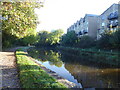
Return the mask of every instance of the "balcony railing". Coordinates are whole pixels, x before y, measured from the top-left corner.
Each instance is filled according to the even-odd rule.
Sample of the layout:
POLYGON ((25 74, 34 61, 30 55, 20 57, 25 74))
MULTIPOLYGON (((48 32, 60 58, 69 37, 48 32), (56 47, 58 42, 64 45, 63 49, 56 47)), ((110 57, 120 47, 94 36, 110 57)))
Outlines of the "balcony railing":
POLYGON ((118 22, 113 22, 111 25, 110 23, 106 26, 109 28, 113 28, 118 26, 118 22))
POLYGON ((114 22, 116 23, 113 23, 112 27, 114 27, 118 26, 118 22, 114 22))
POLYGON ((89 32, 87 30, 83 30, 84 35, 85 34, 89 32))
POLYGON ((111 13, 108 17, 108 20, 117 19, 118 19, 118 12, 113 12, 115 13, 111 13))
POLYGON ((110 28, 110 25, 112 24, 107 24, 107 27, 110 28))
POLYGON ((79 35, 82 35, 82 32, 80 30, 79 35))

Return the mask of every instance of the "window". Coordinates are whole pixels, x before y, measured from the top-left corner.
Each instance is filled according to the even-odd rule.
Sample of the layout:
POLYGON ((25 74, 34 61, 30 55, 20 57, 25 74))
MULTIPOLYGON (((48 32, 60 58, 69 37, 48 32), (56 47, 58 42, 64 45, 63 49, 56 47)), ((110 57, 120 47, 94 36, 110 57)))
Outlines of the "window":
POLYGON ((87 30, 88 33, 88 26, 86 30, 87 30))
POLYGON ((88 21, 87 24, 88 26, 88 21))
POLYGON ((105 20, 105 16, 102 16, 101 19, 104 20, 105 20))
POLYGON ((113 24, 113 21, 109 22, 112 24, 113 24))
POLYGON ((102 23, 102 26, 105 26, 105 23, 102 23))
POLYGON ((115 20, 116 23, 118 23, 118 20, 115 20))

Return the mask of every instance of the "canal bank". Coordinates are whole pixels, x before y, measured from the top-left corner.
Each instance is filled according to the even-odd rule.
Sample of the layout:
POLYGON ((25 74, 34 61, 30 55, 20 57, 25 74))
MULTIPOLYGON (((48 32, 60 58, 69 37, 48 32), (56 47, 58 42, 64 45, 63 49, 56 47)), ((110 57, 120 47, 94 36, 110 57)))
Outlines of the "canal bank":
MULTIPOLYGON (((23 50, 26 51, 27 50, 22 48, 23 50, 19 50, 17 51, 16 55, 17 55, 17 59, 18 59, 18 67, 19 67, 19 70, 21 68, 20 64, 22 65, 24 64, 27 65, 29 62, 28 61, 25 61, 23 59, 22 64, 20 63, 21 61, 19 62, 19 58, 18 57, 20 55, 21 56, 21 55, 24 55, 24 57, 30 58, 28 59, 32 64, 34 64, 34 62, 36 67, 39 67, 46 72, 46 75, 44 74, 44 76, 43 77, 45 77, 48 74, 51 77, 51 76, 56 79, 56 80, 54 83, 56 83, 57 86, 53 86, 53 87, 57 87, 57 88, 64 88, 64 86, 59 86, 60 84, 59 83, 61 83, 62 85, 65 85, 65 87, 67 87, 67 88, 82 88, 81 84, 77 85, 75 83, 71 82, 63 78, 63 77, 60 76, 55 72, 51 70, 46 68, 47 68, 42 65, 36 61, 35 59, 32 58, 32 57, 28 56, 27 52, 23 52, 23 50), (58 85, 57 85, 57 82, 59 82, 58 85), (17 52, 20 51, 20 53, 17 52), (56 81, 58 81, 56 82, 56 81), (24 63, 23 62, 24 62, 24 63), (26 63, 27 62, 27 63, 26 63)), ((19 76, 22 76, 22 77, 20 77, 20 79, 25 78, 24 75, 22 75, 22 71, 20 70, 20 72, 21 72, 19 76)), ((21 82, 23 86, 25 86, 24 88, 26 87, 26 85, 24 85, 25 83, 24 81, 21 82)), ((33 75, 33 78, 36 78, 36 75, 33 75)), ((45 82, 48 82, 49 83, 50 81, 47 81, 47 78, 45 82)), ((31 85, 28 85, 27 87, 29 87, 30 86, 31 87, 31 85)), ((38 83, 40 84, 41 82, 37 82, 38 83)), ((37 78, 39 74, 37 74, 37 78)), ((25 77, 27 78, 31 76, 25 77)), ((49 84, 48 87, 45 88, 49 88, 49 84)), ((26 65, 25 68, 27 68, 26 65)), ((34 73, 34 70, 33 70, 33 73, 34 73)), ((41 77, 41 75, 39 77, 41 77)), ((32 83, 34 83, 34 81, 32 83)), ((30 82, 28 82, 30 84, 30 82)), ((39 87, 39 85, 37 87, 39 87)), ((22 68, 24 68, 22 67, 22 68)), ((22 57, 21 57, 22 58, 22 57)), ((31 66, 31 65, 30 65, 31 66)), ((33 65, 32 65, 33 66, 33 65)), ((28 68, 29 69, 29 68, 28 68)), ((40 71, 41 72, 41 71, 40 71)), ((26 73, 27 74, 27 73, 26 73)), ((29 73, 28 73, 29 74, 29 73)), ((38 78, 39 79, 39 78, 38 78)), ((36 79, 37 80, 37 79, 36 79)), ((27 81, 27 80, 26 80, 27 81)), ((29 81, 29 80, 28 80, 29 81)), ((36 82, 36 81, 35 81, 36 82)), ((50 87, 51 87, 51 86, 50 87)))
POLYGON ((81 57, 83 59, 85 59, 94 63, 94 62, 99 64, 103 64, 118 68, 120 67, 119 64, 120 66, 120 53, 119 52, 115 52, 109 51, 110 52, 99 50, 101 49, 96 50, 88 49, 83 49, 71 47, 66 47, 60 46, 55 49, 57 49, 63 53, 65 52, 68 53, 81 57), (90 59, 87 59, 88 58, 90 59))
POLYGON ((39 63, 49 69, 57 73, 58 75, 63 77, 68 80, 75 83, 81 83, 83 88, 118 88, 119 86, 120 80, 118 80, 118 78, 120 74, 120 69, 118 68, 113 67, 109 65, 95 63, 88 61, 89 57, 86 56, 87 59, 82 58, 77 55, 68 53, 62 52, 60 51, 62 50, 58 50, 50 48, 30 48, 32 49, 28 50, 28 54, 33 58, 39 63))

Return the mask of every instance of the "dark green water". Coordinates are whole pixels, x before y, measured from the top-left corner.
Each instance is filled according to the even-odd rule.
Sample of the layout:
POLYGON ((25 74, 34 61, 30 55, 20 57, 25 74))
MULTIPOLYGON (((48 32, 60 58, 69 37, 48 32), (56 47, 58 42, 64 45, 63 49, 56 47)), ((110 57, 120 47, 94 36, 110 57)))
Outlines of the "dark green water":
POLYGON ((116 88, 120 87, 120 82, 119 77, 120 73, 120 69, 118 68, 111 67, 108 65, 99 64, 87 61, 88 60, 82 60, 80 56, 69 54, 69 51, 68 53, 64 53, 59 51, 46 49, 33 49, 28 51, 29 55, 30 55, 34 58, 41 64, 55 72, 61 76, 72 82, 76 83, 77 84, 81 83, 84 88, 116 88))

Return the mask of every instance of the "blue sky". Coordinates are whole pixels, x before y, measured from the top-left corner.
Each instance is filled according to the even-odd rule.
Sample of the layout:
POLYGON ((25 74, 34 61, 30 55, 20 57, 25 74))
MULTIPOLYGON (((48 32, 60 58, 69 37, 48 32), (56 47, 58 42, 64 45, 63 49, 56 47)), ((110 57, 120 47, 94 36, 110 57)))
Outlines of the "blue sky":
POLYGON ((43 30, 47 30, 49 31, 57 29, 63 29, 65 33, 66 32, 68 27, 74 23, 82 17, 84 17, 85 14, 95 14, 99 15, 112 5, 113 3, 117 3, 120 1, 118 0, 45 0, 44 7, 39 9, 36 9, 35 11, 39 18, 40 23, 37 28, 37 31, 43 30))

